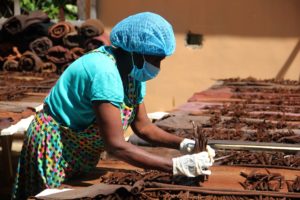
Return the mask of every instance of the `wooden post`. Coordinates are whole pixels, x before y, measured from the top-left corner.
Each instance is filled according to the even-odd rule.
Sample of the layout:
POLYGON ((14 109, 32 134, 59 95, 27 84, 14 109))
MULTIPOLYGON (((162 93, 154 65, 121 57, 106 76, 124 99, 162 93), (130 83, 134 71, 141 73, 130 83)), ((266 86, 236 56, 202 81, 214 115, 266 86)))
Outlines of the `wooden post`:
POLYGON ((85 13, 86 15, 85 10, 85 6, 86 8, 85 1, 86 0, 77 0, 78 14, 78 19, 81 20, 85 20, 86 18, 85 13))
POLYGON ((100 10, 101 1, 97 0, 96 1, 95 6, 96 18, 99 19, 100 19, 101 9, 100 10))
POLYGON ((97 6, 96 8, 97 4, 97 0, 91 0, 90 13, 90 18, 93 19, 97 19, 98 18, 97 13, 97 6))
POLYGON ((86 19, 90 19, 91 7, 91 0, 86 0, 85 6, 86 5, 85 7, 86 11, 86 16, 85 17, 86 19))
POLYGON ((65 14, 64 9, 64 5, 60 5, 62 6, 59 6, 59 10, 58 17, 59 22, 64 21, 65 21, 65 14))
POLYGON ((6 183, 10 185, 12 183, 13 179, 13 170, 12 163, 11 146, 12 136, 1 136, 0 138, 2 145, 2 163, 4 171, 4 175, 3 177, 6 183))
MULTIPOLYGON (((292 64, 295 59, 297 55, 300 50, 300 37, 297 43, 294 48, 290 54, 288 58, 278 73, 275 78, 275 80, 280 81, 280 80, 284 80, 284 76, 285 76, 288 70, 292 64)), ((300 81, 300 77, 299 75, 299 79, 300 81)))
POLYGON ((21 14, 20 9, 20 0, 14 0, 14 15, 20 15, 21 14))

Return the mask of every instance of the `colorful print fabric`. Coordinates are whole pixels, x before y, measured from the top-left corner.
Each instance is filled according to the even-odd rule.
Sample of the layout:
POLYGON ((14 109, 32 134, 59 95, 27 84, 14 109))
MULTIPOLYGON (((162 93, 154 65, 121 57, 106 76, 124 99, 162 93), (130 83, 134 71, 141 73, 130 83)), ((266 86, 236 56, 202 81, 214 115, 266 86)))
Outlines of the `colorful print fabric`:
POLYGON ((98 162, 100 154, 104 146, 97 127, 92 125, 82 132, 75 132, 65 127, 61 126, 49 115, 44 112, 38 112, 28 129, 23 145, 19 161, 13 192, 13 199, 27 199, 28 196, 36 194, 46 188, 52 188, 59 187, 63 181, 75 174, 79 174, 87 171, 96 166, 98 162))

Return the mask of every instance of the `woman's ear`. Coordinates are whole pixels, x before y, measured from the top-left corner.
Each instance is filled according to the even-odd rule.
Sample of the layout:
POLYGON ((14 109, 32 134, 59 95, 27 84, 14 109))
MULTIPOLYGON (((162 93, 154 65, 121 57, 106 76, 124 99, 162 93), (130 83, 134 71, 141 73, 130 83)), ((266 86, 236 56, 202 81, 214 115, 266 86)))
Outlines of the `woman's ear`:
POLYGON ((165 56, 158 56, 146 55, 145 58, 145 60, 158 68, 160 68, 160 67, 162 60, 166 59, 165 58, 165 56))

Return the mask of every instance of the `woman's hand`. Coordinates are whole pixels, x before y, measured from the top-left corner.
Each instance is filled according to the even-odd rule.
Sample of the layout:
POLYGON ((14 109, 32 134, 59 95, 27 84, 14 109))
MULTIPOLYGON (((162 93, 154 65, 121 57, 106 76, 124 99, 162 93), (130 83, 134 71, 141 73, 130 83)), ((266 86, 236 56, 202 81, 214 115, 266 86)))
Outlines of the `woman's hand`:
MULTIPOLYGON (((208 145, 206 147, 206 151, 189 155, 186 155, 172 159, 173 163, 173 175, 184 175, 190 177, 194 177, 200 175, 210 175, 211 173, 212 172, 208 169, 214 164, 215 150, 208 145)), ((190 142, 194 140, 186 139, 185 138, 185 143, 183 140, 183 143, 188 144, 195 144, 195 142, 190 142)))
POLYGON ((172 159, 173 163, 173 175, 183 175, 189 177, 195 177, 199 175, 210 175, 211 173, 212 172, 208 169, 213 165, 213 159, 211 159, 211 157, 208 152, 204 151, 205 152, 195 153, 197 154, 186 155, 175 158, 172 159))
POLYGON ((195 141, 187 138, 185 138, 181 141, 180 146, 180 148, 179 149, 182 154, 189 154, 193 152, 195 147, 195 141))

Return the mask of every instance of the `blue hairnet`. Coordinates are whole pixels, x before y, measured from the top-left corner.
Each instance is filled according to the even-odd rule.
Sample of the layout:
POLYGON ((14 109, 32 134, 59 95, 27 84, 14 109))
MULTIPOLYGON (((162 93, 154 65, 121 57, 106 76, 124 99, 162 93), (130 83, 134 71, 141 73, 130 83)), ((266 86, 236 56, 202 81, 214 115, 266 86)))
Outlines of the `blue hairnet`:
POLYGON ((131 52, 135 52, 148 55, 167 56, 171 55, 175 50, 176 43, 174 33, 171 24, 164 19, 164 18, 157 14, 149 12, 143 12, 128 17, 119 22, 112 30, 110 35, 110 39, 113 46, 119 47, 127 51, 131 52))

